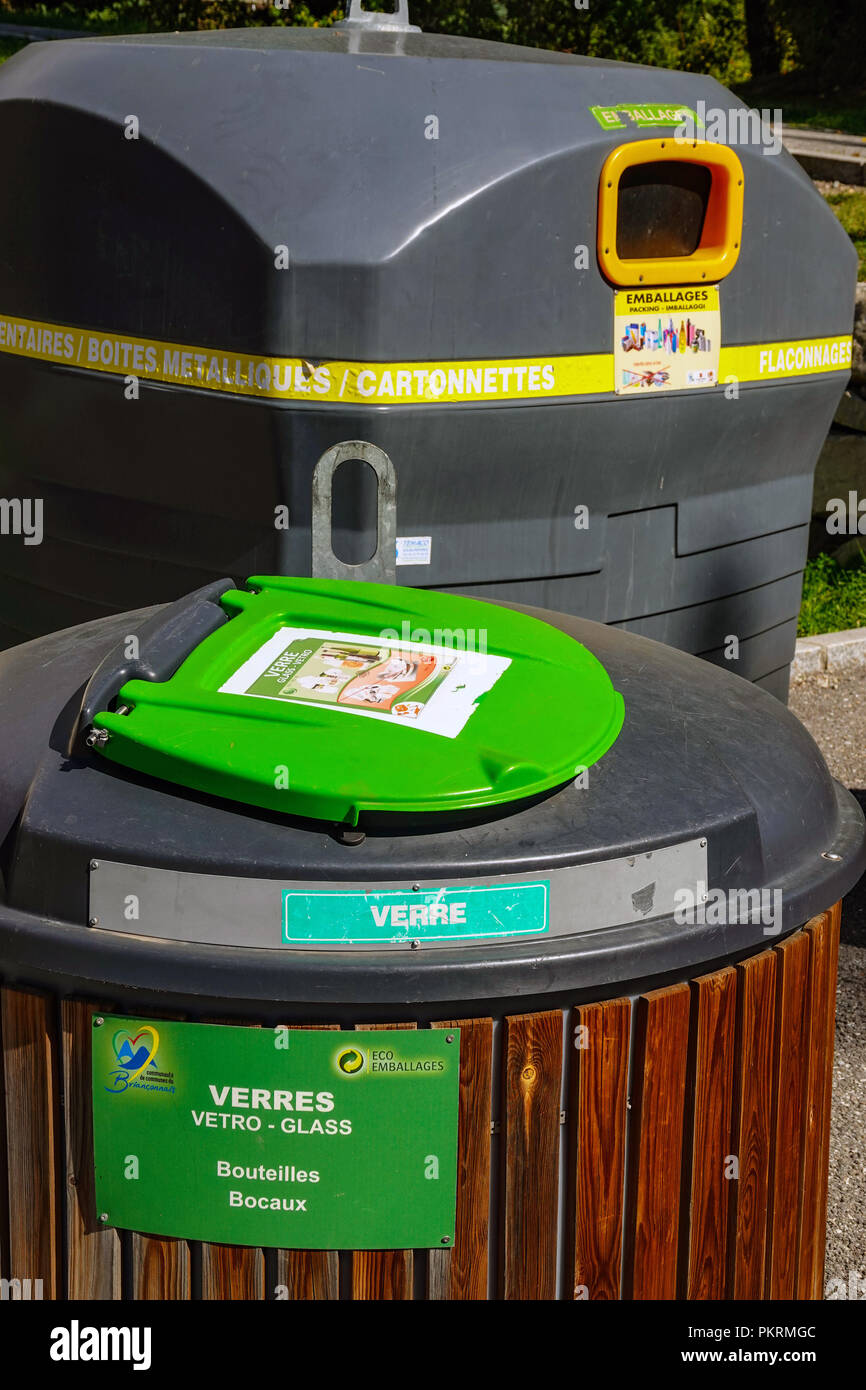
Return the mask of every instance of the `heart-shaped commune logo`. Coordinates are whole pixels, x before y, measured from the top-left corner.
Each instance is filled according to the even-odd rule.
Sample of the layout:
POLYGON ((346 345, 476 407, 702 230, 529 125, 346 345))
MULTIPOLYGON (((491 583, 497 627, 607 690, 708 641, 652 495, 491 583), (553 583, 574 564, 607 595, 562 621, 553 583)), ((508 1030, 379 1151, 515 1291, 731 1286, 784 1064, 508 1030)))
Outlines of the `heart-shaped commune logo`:
POLYGON ((159 1042, 159 1035, 156 1029, 149 1025, 144 1025, 134 1037, 125 1030, 118 1030, 114 1035, 112 1043, 118 1063, 128 1074, 130 1083, 154 1062, 159 1042), (148 1036, 151 1040, 149 1044, 144 1041, 148 1036))

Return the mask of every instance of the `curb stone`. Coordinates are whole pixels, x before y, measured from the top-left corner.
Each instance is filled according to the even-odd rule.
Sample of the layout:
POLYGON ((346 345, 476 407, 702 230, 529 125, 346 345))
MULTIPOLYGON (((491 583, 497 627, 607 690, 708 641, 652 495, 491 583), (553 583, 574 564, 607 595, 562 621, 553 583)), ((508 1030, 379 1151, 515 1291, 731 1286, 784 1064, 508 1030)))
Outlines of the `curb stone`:
POLYGON ((866 628, 858 628, 798 639, 791 669, 792 681, 823 673, 838 674, 866 671, 866 628))
POLYGON ((794 127, 782 125, 779 132, 785 147, 811 178, 854 185, 866 183, 866 142, 862 137, 836 132, 794 127))

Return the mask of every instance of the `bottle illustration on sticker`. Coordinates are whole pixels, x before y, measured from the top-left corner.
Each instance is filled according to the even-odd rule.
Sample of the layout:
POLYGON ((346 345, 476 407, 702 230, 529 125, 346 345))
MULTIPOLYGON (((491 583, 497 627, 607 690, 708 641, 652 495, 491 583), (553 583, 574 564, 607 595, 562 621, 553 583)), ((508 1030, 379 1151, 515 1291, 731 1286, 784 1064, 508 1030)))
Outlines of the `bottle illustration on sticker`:
POLYGON ((614 353, 616 394, 642 394, 651 389, 678 390, 717 385, 719 378, 720 309, 718 285, 618 290, 614 296, 614 353))
POLYGON ((509 658, 409 641, 366 638, 362 635, 282 628, 220 686, 220 693, 274 700, 287 705, 311 705, 389 720, 453 738, 464 726, 481 694, 488 692, 511 663, 509 658))
POLYGON ((245 693, 289 700, 313 701, 365 707, 391 712, 402 718, 416 718, 440 682, 452 669, 454 662, 431 654, 384 647, 355 647, 334 642, 324 643, 312 651, 309 643, 299 640, 291 643, 245 693))

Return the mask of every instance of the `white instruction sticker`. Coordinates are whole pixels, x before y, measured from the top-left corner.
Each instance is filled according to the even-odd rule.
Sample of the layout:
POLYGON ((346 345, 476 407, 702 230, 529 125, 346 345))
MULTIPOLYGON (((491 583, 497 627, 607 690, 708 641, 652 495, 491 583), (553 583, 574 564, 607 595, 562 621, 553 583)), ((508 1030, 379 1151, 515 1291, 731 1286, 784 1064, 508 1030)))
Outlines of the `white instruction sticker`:
POLYGON ((219 689, 223 693, 329 708, 401 724, 452 738, 461 732, 481 695, 492 688, 510 664, 512 659, 481 652, 402 640, 397 633, 380 636, 283 627, 262 645, 219 689))
POLYGON ((396 562, 397 566, 406 565, 429 565, 431 561, 431 548, 432 538, 428 536, 414 536, 412 537, 398 537, 396 543, 396 562))

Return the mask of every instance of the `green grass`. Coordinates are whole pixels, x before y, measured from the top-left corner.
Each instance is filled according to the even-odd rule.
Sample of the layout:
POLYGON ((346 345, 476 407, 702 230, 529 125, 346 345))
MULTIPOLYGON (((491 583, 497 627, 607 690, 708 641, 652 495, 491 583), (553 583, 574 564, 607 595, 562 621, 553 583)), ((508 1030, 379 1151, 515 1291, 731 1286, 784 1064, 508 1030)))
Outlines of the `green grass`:
POLYGON ((825 199, 833 210, 854 244, 859 256, 858 280, 866 282, 866 189, 846 188, 825 194, 825 199))
POLYGON ((108 5, 85 10, 73 5, 60 3, 55 5, 37 4, 24 8, 0 8, 0 22, 25 25, 103 33, 144 32, 155 26, 145 18, 139 19, 133 6, 124 6, 125 13, 121 12, 119 7, 108 5))
MULTIPOLYGON (((117 33, 143 31, 148 27, 145 23, 124 23, 108 8, 87 11, 79 10, 71 5, 36 5, 26 9, 10 9, 0 6, 0 22, 5 23, 84 31, 91 30, 96 33, 117 33)), ((29 39, 0 35, 0 65, 28 45, 29 39)))
MULTIPOLYGON (((198 5, 191 4, 193 19, 183 14, 177 23, 177 7, 165 6, 163 15, 145 0, 112 0, 83 9, 71 3, 33 4, 25 8, 6 8, 0 0, 0 22, 56 29, 69 29, 103 35, 141 34, 195 28, 199 24, 204 28, 270 24, 311 24, 313 19, 304 0, 293 0, 291 7, 266 11, 253 10, 238 0, 224 6, 210 5, 204 0, 198 5)), ((24 46, 27 41, 8 38, 0 41, 0 63, 24 46)), ((340 16, 339 0, 335 0, 333 13, 317 22, 327 26, 340 16)))
POLYGON ((804 579, 803 595, 797 636, 804 637, 866 626, 866 541, 864 541, 864 563, 842 569, 830 555, 822 554, 807 563, 804 579))

